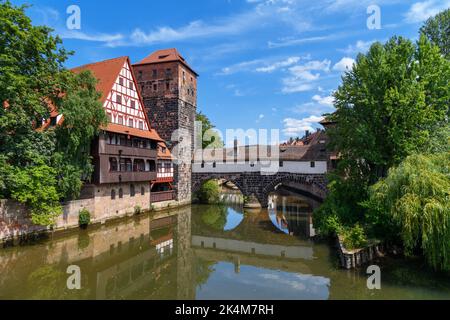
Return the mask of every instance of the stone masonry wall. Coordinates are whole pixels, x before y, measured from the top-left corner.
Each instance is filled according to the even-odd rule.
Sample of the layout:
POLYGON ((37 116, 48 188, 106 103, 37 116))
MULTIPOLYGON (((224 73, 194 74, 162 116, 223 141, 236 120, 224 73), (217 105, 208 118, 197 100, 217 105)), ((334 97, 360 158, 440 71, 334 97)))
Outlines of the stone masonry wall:
POLYGON ((269 193, 274 191, 275 187, 281 183, 287 183, 294 186, 300 190, 308 193, 319 200, 323 200, 326 196, 327 192, 325 176, 321 174, 304 174, 278 173, 274 175, 262 175, 258 172, 230 173, 194 173, 192 175, 192 192, 198 191, 202 184, 206 181, 212 179, 224 179, 233 182, 240 190, 244 196, 257 199, 262 207, 267 207, 269 193))
MULTIPOLYGON (((130 189, 130 185, 110 185, 94 186, 95 197, 87 199, 77 200, 71 201, 63 205, 63 214, 56 221, 55 230, 64 230, 78 227, 78 220, 79 212, 85 208, 91 213, 91 223, 100 223, 134 214, 134 210, 136 206, 140 206, 143 211, 150 210, 150 187, 149 183, 135 183, 135 196, 131 198, 130 189), (115 200, 111 199, 111 192, 112 188, 116 191, 116 195, 115 200), (123 194, 122 198, 119 197, 119 188, 122 188, 123 194), (144 187, 145 193, 141 196, 141 187, 144 187)), ((20 240, 27 237, 28 235, 47 231, 47 228, 33 224, 26 208, 22 205, 11 200, 0 200, 0 242, 15 240, 20 240)))

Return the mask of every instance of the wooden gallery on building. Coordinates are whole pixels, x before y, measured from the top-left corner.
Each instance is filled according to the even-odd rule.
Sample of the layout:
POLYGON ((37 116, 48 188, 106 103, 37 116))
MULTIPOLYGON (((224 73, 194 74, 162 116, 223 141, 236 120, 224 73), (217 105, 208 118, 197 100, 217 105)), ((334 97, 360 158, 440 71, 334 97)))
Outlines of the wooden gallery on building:
MULTIPOLYGON (((93 141, 91 153, 93 158, 94 172, 90 182, 84 185, 81 195, 82 207, 87 207, 94 214, 95 220, 107 220, 112 217, 125 215, 134 211, 136 207, 146 210, 150 209, 153 205, 177 200, 174 172, 173 158, 165 140, 160 137, 156 128, 161 127, 149 121, 150 110, 145 108, 132 66, 128 57, 120 57, 77 67, 71 71, 78 73, 88 69, 98 81, 97 89, 101 94, 101 102, 105 110, 108 120, 108 124, 102 128, 98 137, 93 141)), ((52 112, 51 117, 44 126, 58 125, 63 115, 52 112)), ((73 208, 68 211, 73 212, 77 208, 73 208)), ((154 120, 161 120, 158 116, 154 120)))

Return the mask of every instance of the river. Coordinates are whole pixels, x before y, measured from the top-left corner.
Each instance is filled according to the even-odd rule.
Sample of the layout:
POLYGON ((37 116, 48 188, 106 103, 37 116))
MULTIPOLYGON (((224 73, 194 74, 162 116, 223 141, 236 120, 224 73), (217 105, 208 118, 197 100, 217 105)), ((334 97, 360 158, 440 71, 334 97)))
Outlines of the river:
POLYGON ((225 197, 229 204, 218 206, 194 205, 155 214, 147 214, 82 230, 56 234, 24 246, 0 249, 0 299, 284 299, 450 299, 450 282, 448 277, 428 271, 421 260, 385 258, 378 262, 381 268, 381 290, 371 290, 367 289, 365 269, 346 271, 338 267, 336 253, 330 244, 310 240, 315 233, 311 215, 313 205, 303 198, 279 194, 271 195, 269 210, 244 211, 239 197, 233 194, 225 197), (81 274, 79 290, 68 290, 67 283, 69 266, 77 268, 81 274))

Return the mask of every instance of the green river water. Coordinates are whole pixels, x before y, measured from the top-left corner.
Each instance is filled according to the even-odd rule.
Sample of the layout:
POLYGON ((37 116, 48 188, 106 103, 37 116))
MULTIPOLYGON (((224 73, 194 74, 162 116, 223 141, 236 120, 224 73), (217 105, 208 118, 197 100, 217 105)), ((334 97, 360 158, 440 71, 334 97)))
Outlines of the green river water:
POLYGON ((311 241, 315 231, 311 222, 311 207, 305 199, 274 194, 271 198, 269 209, 258 211, 243 211, 236 194, 226 197, 230 204, 219 206, 193 205, 166 212, 140 216, 83 230, 57 234, 25 246, 0 249, 0 299, 283 299, 450 299, 450 277, 429 271, 419 259, 387 258, 374 262, 381 267, 381 290, 368 290, 366 268, 349 271, 338 268, 336 252, 330 244, 311 241), (79 267, 81 278, 81 290, 68 290, 67 283, 69 266, 79 267))

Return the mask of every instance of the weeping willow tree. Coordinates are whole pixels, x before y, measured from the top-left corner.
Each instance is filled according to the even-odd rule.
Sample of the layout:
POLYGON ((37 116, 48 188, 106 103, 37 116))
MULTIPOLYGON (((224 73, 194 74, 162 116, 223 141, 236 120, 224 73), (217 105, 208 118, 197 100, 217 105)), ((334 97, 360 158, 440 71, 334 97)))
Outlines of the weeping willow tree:
POLYGON ((425 257, 430 266, 437 270, 450 271, 450 152, 443 152, 430 155, 414 155, 409 157, 397 167, 390 170, 387 178, 380 181, 369 189, 370 199, 367 204, 371 216, 385 223, 392 223, 396 225, 407 254, 411 255, 420 250, 425 257))

